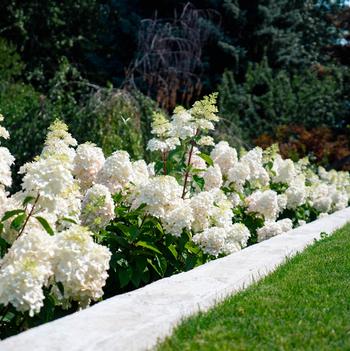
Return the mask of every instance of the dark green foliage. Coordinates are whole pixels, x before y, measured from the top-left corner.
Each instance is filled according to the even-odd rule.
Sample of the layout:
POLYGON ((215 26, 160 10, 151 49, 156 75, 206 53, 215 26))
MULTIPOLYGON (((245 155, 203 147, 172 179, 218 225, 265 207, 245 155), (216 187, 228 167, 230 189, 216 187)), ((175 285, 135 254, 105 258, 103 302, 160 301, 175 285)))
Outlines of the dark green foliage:
POLYGON ((154 102, 137 91, 128 92, 128 91, 111 87, 105 88, 90 83, 81 76, 80 72, 65 59, 63 59, 54 77, 50 82, 47 100, 47 111, 53 119, 58 118, 62 119, 68 124, 70 132, 81 143, 90 141, 101 147, 107 155, 118 149, 126 150, 135 158, 145 157, 145 141, 150 137, 150 119, 156 107, 154 102))
POLYGON ((329 15, 338 10, 341 5, 341 1, 335 2, 314 0, 310 1, 270 0, 255 0, 251 1, 237 0, 224 0, 222 6, 224 34, 218 44, 232 59, 231 68, 244 68, 248 62, 260 62, 266 55, 270 64, 274 68, 298 69, 307 67, 314 62, 323 62, 330 59, 322 53, 322 48, 332 42, 339 36, 339 32, 330 22, 329 15))
POLYGON ((298 221, 302 221, 311 222, 315 220, 319 217, 320 213, 320 212, 315 209, 314 207, 310 206, 310 204, 305 204, 300 206, 299 206, 295 209, 294 210, 286 209, 279 215, 279 219, 292 218, 293 220, 293 225, 296 226, 301 222, 298 221))
POLYGON ((24 163, 32 159, 41 149, 45 138, 46 130, 52 120, 44 111, 43 96, 34 90, 32 86, 21 83, 11 83, 8 82, 0 84, 0 113, 5 116, 4 125, 10 132, 10 139, 1 144, 8 147, 16 159, 16 165, 13 170, 14 183, 18 185, 20 178, 17 172, 20 166, 24 163))
MULTIPOLYGON (((192 269, 193 268, 204 263, 209 260, 209 256, 204 254, 191 240, 190 233, 185 232, 178 238, 165 233, 160 222, 154 217, 145 215, 142 209, 130 210, 129 206, 119 204, 116 208, 116 218, 110 223, 106 229, 98 234, 98 238, 99 242, 107 246, 113 254, 111 258, 109 276, 105 289, 105 298, 122 292, 129 291, 152 282, 161 278, 192 269)), ((121 197, 116 196, 116 202, 120 201, 121 197)))
POLYGON ((68 125, 71 132, 80 143, 90 141, 102 147, 105 153, 109 154, 118 149, 126 150, 135 158, 145 158, 145 145, 150 135, 150 119, 156 107, 154 102, 137 91, 131 93, 111 88, 104 88, 91 84, 86 80, 82 78, 80 73, 65 59, 61 60, 58 70, 48 84, 49 88, 46 95, 39 93, 32 85, 16 81, 15 77, 22 73, 23 63, 13 50, 13 47, 4 41, 0 41, 0 56, 2 60, 0 67, 0 113, 5 116, 4 125, 10 132, 10 139, 2 143, 8 147, 16 159, 14 170, 14 190, 18 187, 21 177, 17 174, 19 167, 40 153, 42 148, 49 125, 57 118, 64 120, 68 125))
POLYGON ((251 234, 248 240, 248 245, 256 244, 258 241, 257 230, 262 227, 263 227, 264 223, 264 219, 258 215, 254 213, 249 213, 247 212, 245 207, 243 206, 237 206, 233 211, 235 222, 242 223, 247 226, 251 234))
MULTIPOLYGON (((155 17, 162 18, 173 17, 175 11, 180 13, 185 3, 177 0, 155 0, 144 2, 137 0, 79 0, 75 1, 3 0, 0 6, 1 35, 15 43, 26 64, 26 76, 34 80, 36 85, 47 87, 48 80, 53 77, 62 57, 66 57, 77 66, 85 78, 102 85, 110 82, 119 87, 125 77, 125 72, 133 58, 137 56, 136 52, 139 28, 142 19, 155 17)), ((323 49, 341 37, 340 31, 330 20, 330 15, 341 9, 341 1, 322 1, 256 0, 252 1, 238 0, 192 0, 193 5, 199 9, 211 10, 211 15, 202 20, 202 24, 210 34, 210 39, 203 51, 203 82, 205 93, 215 90, 215 86, 225 68, 235 69, 244 74, 248 61, 260 62, 266 54, 273 68, 299 69, 315 62, 324 62, 329 60, 323 49)))
POLYGON ((259 64, 250 64, 243 83, 238 83, 232 72, 226 72, 219 88, 220 94, 220 111, 222 116, 232 124, 232 134, 238 132, 243 140, 254 138, 263 133, 268 133, 273 131, 277 124, 302 124, 308 127, 325 124, 334 128, 342 128, 350 114, 349 107, 345 99, 346 93, 346 76, 349 72, 335 67, 324 68, 322 73, 312 68, 301 73, 291 74, 284 70, 276 71, 269 67, 266 60, 259 64))
POLYGON ((131 94, 123 90, 101 89, 96 92, 87 100, 85 105, 77 114, 71 124, 71 132, 81 141, 91 140, 102 148, 107 156, 118 149, 128 151, 134 158, 142 158, 144 155, 144 143, 141 122, 141 114, 138 108, 138 104, 131 94))
POLYGON ((8 44, 4 39, 0 38, 0 81, 10 81, 13 77, 18 76, 22 71, 25 65, 21 61, 20 57, 16 50, 15 46, 8 44))
POLYGON ((174 334, 159 345, 158 350, 287 350, 348 350, 350 346, 349 325, 349 304, 350 292, 348 286, 350 277, 349 240, 350 226, 348 225, 332 235, 318 242, 304 252, 289 260, 272 274, 258 283, 230 298, 208 312, 190 318, 183 323, 175 330, 174 334))
POLYGON ((96 26, 100 5, 95 0, 59 1, 52 0, 46 1, 28 0, 30 1, 3 0, 0 6, 1 32, 4 37, 15 43, 27 65, 26 74, 40 85, 46 86, 48 79, 54 76, 61 57, 65 56, 83 65, 87 52, 94 49, 94 40, 96 36, 96 26))

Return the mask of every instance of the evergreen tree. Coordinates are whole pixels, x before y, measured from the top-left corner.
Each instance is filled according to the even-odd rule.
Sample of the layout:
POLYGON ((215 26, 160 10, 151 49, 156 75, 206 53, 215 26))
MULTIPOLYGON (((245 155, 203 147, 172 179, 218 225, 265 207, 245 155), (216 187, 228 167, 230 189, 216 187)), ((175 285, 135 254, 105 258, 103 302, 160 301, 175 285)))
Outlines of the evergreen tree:
POLYGON ((339 38, 339 30, 331 23, 330 15, 338 10, 342 6, 340 1, 298 0, 254 0, 250 1, 238 0, 224 0, 223 7, 223 35, 218 45, 232 58, 231 68, 237 68, 238 62, 244 73, 248 62, 260 62, 265 55, 271 67, 276 68, 302 69, 316 62, 327 62, 330 58, 322 52, 324 47, 331 44, 339 38))
MULTIPOLYGON (((49 89, 45 85, 54 75, 64 55, 84 76, 93 82, 102 85, 112 81, 114 86, 121 86, 131 61, 137 56, 138 31, 143 18, 173 18, 175 10, 179 14, 186 2, 178 0, 151 0, 147 1, 135 0, 46 0, 1 0, 0 5, 0 32, 2 37, 15 44, 26 66, 24 73, 36 87, 40 86, 43 91, 49 89)), ((272 69, 302 70, 317 62, 328 62, 329 58, 323 49, 337 42, 339 30, 332 20, 332 15, 343 7, 340 0, 192 0, 193 6, 211 14, 203 17, 202 24, 210 33, 209 39, 203 51, 203 63, 202 74, 203 94, 215 90, 225 69, 234 70, 237 79, 243 80, 249 62, 260 62, 265 55, 272 69)))
POLYGON ((313 127, 323 125, 341 129, 345 126, 350 116, 350 108, 348 104, 347 80, 349 76, 349 70, 333 67, 323 67, 322 71, 309 69, 302 72, 290 75, 286 70, 275 71, 269 66, 266 58, 259 64, 249 64, 243 83, 239 83, 232 72, 226 72, 223 77, 223 81, 219 88, 220 104, 220 111, 225 123, 225 135, 239 135, 241 140, 251 140, 264 133, 272 133, 278 125, 298 124, 307 127, 313 127))

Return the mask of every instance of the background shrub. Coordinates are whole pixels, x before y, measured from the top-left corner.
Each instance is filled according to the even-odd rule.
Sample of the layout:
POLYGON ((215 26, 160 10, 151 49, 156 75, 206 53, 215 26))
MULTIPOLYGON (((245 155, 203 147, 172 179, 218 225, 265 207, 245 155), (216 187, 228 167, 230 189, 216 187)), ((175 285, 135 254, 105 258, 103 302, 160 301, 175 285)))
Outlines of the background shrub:
POLYGON ((229 71, 224 74, 219 90, 221 115, 231 124, 232 132, 240 131, 243 140, 251 140, 263 133, 272 133, 278 124, 302 124, 308 128, 319 125, 327 125, 333 128, 343 128, 350 115, 350 110, 346 99, 347 93, 346 89, 348 70, 344 71, 334 67, 318 67, 296 74, 291 74, 283 70, 276 72, 271 69, 266 59, 260 64, 250 64, 243 82, 239 83, 235 78, 233 73, 229 71))
POLYGON ((272 135, 263 134, 254 141, 256 145, 266 148, 278 142, 281 155, 285 158, 290 158, 296 161, 308 155, 318 164, 330 168, 346 170, 350 171, 350 138, 349 127, 342 130, 334 130, 324 126, 307 129, 300 125, 283 125, 278 127, 272 135))
POLYGON ((55 75, 49 82, 50 89, 44 94, 35 89, 31 84, 25 83, 16 78, 21 74, 24 65, 10 44, 1 39, 0 44, 0 58, 4 57, 0 69, 0 111, 5 117, 4 126, 9 130, 11 138, 3 144, 8 147, 16 158, 16 163, 14 169, 14 191, 18 188, 21 178, 17 173, 19 166, 33 159, 41 150, 45 139, 46 131, 51 122, 57 118, 64 120, 79 142, 91 141, 102 147, 107 156, 117 149, 127 150, 135 158, 146 158, 145 141, 150 137, 150 119, 156 107, 155 103, 138 91, 129 92, 121 89, 105 88, 90 83, 81 76, 78 70, 65 59, 61 60, 60 66, 55 75))

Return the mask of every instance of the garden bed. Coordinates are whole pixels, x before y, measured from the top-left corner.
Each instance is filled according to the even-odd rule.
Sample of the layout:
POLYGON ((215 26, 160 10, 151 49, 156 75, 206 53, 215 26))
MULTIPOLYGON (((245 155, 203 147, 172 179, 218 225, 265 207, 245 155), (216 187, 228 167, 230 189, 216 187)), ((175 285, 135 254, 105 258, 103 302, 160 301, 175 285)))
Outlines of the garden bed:
POLYGON ((278 236, 272 238, 220 259, 205 264, 188 272, 179 274, 160 280, 140 289, 108 299, 87 309, 27 331, 17 336, 11 337, 1 342, 0 347, 2 351, 10 351, 83 350, 143 350, 155 346, 158 340, 170 334, 173 327, 185 317, 194 313, 199 310, 204 310, 212 306, 218 301, 235 292, 245 288, 253 282, 263 277, 285 261, 286 257, 292 256, 321 237, 323 233, 331 233, 342 226, 350 220, 350 207, 327 216, 278 236))

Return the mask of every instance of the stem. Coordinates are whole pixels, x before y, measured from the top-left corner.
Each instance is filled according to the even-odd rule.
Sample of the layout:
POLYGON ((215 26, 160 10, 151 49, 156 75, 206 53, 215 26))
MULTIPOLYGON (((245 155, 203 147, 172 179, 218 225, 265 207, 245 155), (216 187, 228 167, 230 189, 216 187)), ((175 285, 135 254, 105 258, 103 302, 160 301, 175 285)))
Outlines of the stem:
POLYGON ((39 199, 40 195, 41 194, 38 194, 30 211, 25 221, 23 226, 20 231, 17 237, 17 238, 21 236, 31 216, 33 215, 35 207, 39 199))

